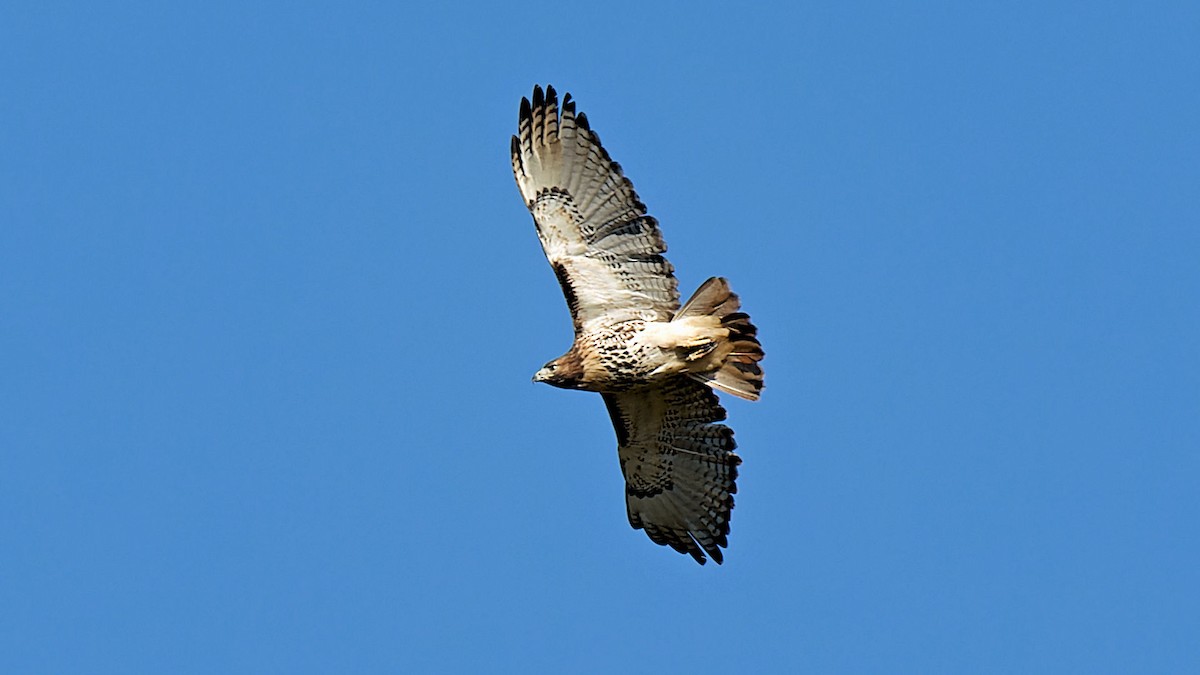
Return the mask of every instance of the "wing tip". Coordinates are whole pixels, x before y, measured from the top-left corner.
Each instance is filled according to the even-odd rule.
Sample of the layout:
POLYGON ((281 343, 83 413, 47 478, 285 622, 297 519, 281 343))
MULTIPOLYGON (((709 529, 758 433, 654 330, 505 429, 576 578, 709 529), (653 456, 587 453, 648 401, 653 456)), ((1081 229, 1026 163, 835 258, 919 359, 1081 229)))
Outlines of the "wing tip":
POLYGON ((654 544, 671 549, 682 555, 688 555, 700 565, 705 565, 710 557, 718 566, 724 563, 724 554, 723 547, 728 547, 728 517, 724 525, 712 539, 712 544, 702 544, 692 532, 684 530, 661 530, 653 525, 645 522, 636 514, 631 511, 628 513, 630 524, 634 530, 643 530, 654 544))

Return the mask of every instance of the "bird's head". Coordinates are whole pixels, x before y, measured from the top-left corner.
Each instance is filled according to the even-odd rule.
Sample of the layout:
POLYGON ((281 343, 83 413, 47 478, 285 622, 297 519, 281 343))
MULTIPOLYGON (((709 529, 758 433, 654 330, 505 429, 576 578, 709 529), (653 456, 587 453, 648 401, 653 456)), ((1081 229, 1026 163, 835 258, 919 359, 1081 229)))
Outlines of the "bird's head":
POLYGON ((582 375, 582 364, 578 357, 570 353, 546 363, 533 377, 533 382, 539 382, 562 388, 573 389, 579 389, 583 388, 582 375))

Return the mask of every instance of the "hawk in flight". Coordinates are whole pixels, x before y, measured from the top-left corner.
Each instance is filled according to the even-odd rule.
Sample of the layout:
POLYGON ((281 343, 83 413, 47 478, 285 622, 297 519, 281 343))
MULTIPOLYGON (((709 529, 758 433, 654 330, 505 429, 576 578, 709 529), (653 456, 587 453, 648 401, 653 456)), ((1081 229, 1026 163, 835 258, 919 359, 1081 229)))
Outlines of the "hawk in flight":
POLYGON ((719 564, 726 544, 739 458, 731 429, 720 423, 727 416, 713 390, 757 401, 764 383, 759 361, 765 356, 748 315, 739 311, 739 300, 724 278, 708 278, 682 307, 672 265, 663 256, 666 248, 656 220, 650 216, 618 164, 612 160, 568 93, 560 103, 553 87, 534 87, 532 99, 521 100, 518 133, 511 142, 512 164, 517 186, 533 218, 544 252, 563 290, 574 323, 575 341, 565 354, 547 363, 532 379, 559 387, 601 393, 615 428, 629 520, 634 529, 644 529, 652 541, 690 555, 702 565, 709 556, 719 564))

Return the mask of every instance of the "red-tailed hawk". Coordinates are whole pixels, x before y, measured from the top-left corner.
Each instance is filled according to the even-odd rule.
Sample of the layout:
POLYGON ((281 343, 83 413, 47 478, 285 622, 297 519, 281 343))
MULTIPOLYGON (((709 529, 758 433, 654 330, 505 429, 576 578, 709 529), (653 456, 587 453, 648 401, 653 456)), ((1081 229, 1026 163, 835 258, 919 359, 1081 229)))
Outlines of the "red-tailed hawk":
POLYGON ((560 105, 554 87, 534 87, 532 100, 521 99, 518 135, 511 138, 512 166, 520 193, 531 211, 545 254, 562 288, 573 318, 575 338, 570 350, 538 371, 533 380, 560 387, 601 393, 616 430, 620 465, 625 479, 628 518, 634 529, 644 529, 652 541, 690 555, 702 565, 708 555, 719 564, 726 545, 739 459, 731 428, 718 423, 727 417, 712 389, 757 401, 763 385, 762 350, 756 332, 724 278, 709 278, 681 308, 672 265, 661 255, 667 250, 658 227, 617 163, 613 162, 568 93, 560 105))

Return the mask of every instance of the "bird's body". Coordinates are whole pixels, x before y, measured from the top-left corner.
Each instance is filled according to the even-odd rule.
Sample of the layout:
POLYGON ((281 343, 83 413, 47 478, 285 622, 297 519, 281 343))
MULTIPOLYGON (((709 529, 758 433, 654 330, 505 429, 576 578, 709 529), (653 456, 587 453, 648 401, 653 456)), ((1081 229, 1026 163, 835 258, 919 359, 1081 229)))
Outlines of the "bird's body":
POLYGON ((706 553, 720 564, 727 537, 738 463, 732 431, 720 422, 726 415, 712 389, 756 401, 762 389, 761 349, 756 332, 724 278, 709 278, 681 308, 672 265, 661 255, 667 250, 655 219, 650 217, 618 165, 611 160, 582 113, 577 116, 568 94, 560 109, 554 89, 535 87, 532 101, 522 99, 518 135, 512 138, 512 161, 518 187, 533 217, 543 248, 567 299, 575 327, 575 340, 567 353, 543 366, 533 379, 560 387, 601 393, 616 429, 630 524, 645 530, 652 540, 704 561, 706 553))
POLYGON ((726 339, 729 333, 713 316, 693 317, 663 322, 634 319, 609 325, 578 335, 569 351, 549 364, 545 372, 535 376, 535 380, 563 387, 603 393, 616 393, 654 384, 685 374, 703 375, 718 370, 730 354, 734 345, 726 339))

